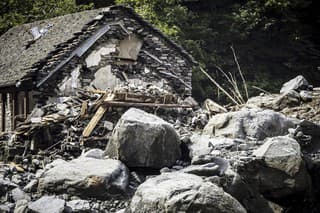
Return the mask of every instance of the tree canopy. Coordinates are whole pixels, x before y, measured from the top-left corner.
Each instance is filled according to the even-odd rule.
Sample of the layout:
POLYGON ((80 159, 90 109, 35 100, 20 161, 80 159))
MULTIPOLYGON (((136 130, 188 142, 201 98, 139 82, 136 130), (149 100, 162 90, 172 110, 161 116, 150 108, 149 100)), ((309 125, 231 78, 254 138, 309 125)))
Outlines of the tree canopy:
POLYGON ((10 28, 14 26, 35 21, 54 17, 71 13, 77 12, 83 10, 92 8, 91 4, 87 5, 83 5, 77 6, 74 0, 0 0, 0 35, 2 34, 10 28))

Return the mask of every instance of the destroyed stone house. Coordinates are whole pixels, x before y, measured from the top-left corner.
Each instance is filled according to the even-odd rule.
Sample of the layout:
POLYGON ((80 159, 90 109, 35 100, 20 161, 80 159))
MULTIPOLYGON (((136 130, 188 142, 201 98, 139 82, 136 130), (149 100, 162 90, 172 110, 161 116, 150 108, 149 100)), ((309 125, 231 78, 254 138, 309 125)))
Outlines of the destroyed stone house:
POLYGON ((59 102, 59 98, 72 95, 79 90, 89 88, 99 90, 112 90, 122 84, 144 86, 155 85, 181 97, 191 96, 191 84, 192 70, 196 62, 186 51, 148 23, 130 8, 119 6, 114 6, 106 8, 76 13, 15 27, 0 37, 0 91, 1 97, 0 101, 1 131, 13 131, 19 121, 23 121, 36 105, 42 106, 54 102, 59 102))

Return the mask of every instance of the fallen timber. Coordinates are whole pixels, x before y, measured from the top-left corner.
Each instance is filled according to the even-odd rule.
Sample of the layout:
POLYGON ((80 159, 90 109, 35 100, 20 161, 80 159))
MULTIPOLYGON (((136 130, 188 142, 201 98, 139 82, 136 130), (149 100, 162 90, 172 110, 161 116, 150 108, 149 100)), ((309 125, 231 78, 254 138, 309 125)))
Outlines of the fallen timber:
MULTIPOLYGON (((89 90, 79 89, 78 96, 70 97, 68 101, 59 105, 66 105, 61 109, 58 105, 60 104, 50 104, 39 108, 40 110, 45 111, 45 115, 37 116, 31 115, 23 122, 19 123, 15 131, 15 135, 20 136, 27 137, 27 140, 31 139, 40 132, 45 132, 42 130, 55 128, 60 125, 64 125, 71 122, 71 127, 76 126, 75 130, 70 131, 81 131, 81 136, 80 141, 86 141, 96 136, 93 132, 97 130, 99 133, 102 123, 99 123, 105 115, 113 111, 112 109, 120 108, 119 109, 134 107, 139 108, 144 108, 183 109, 191 109, 195 106, 180 103, 174 95, 169 93, 158 93, 154 94, 150 93, 138 93, 118 91, 112 91, 112 92, 97 90, 89 90), (75 114, 71 112, 75 110, 75 114)), ((113 116, 110 114, 107 118, 109 119, 113 116)), ((98 135, 98 138, 102 138, 102 135, 98 135)))
POLYGON ((102 102, 99 102, 99 107, 95 114, 92 118, 89 123, 84 130, 82 134, 83 137, 89 137, 95 128, 98 123, 102 118, 106 112, 109 107, 146 107, 169 108, 192 108, 193 106, 188 105, 184 105, 175 103, 176 99, 173 95, 169 94, 163 95, 159 97, 155 97, 144 95, 139 95, 139 94, 119 92, 109 93, 101 91, 94 90, 90 92, 99 92, 100 94, 104 94, 105 97, 102 102))

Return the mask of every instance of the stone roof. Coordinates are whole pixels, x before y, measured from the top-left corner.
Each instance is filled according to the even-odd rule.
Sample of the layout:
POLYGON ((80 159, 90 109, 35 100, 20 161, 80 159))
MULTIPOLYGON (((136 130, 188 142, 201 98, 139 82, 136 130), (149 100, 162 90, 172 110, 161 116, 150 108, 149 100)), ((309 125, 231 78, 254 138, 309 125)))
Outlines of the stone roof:
POLYGON ((32 66, 39 61, 47 56, 50 52, 55 50, 56 45, 68 41, 76 33, 81 31, 84 25, 90 21, 99 14, 100 10, 94 10, 90 11, 86 11, 67 15, 50 19, 39 21, 32 23, 26 24, 12 28, 0 37, 0 87, 15 85, 17 81, 25 77, 29 73, 32 66), (53 25, 46 34, 39 39, 28 48, 27 47, 29 43, 33 40, 33 36, 29 33, 31 28, 36 27, 43 28, 49 24, 53 25))
POLYGON ((143 25, 147 27, 177 50, 184 57, 192 64, 197 64, 193 58, 181 47, 171 40, 158 30, 153 27, 132 9, 122 6, 112 6, 112 7, 86 11, 67 15, 14 27, 12 28, 0 37, 0 87, 5 87, 14 86, 19 81, 26 80, 36 72, 37 64, 43 64, 49 58, 55 58, 60 61, 62 57, 55 57, 59 52, 56 48, 67 46, 73 47, 78 45, 81 40, 75 38, 87 31, 98 15, 105 14, 109 11, 114 10, 125 10, 128 12, 143 25), (44 28, 48 25, 52 25, 48 32, 33 43, 31 44, 33 37, 30 32, 30 28, 37 27, 40 29, 44 28))

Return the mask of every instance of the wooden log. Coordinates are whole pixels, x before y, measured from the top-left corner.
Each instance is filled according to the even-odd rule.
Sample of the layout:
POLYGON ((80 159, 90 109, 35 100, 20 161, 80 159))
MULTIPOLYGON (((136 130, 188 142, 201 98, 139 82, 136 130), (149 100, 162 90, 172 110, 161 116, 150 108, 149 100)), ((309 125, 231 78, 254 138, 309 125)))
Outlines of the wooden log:
POLYGON ((83 102, 81 107, 80 116, 81 118, 85 117, 86 113, 87 115, 88 105, 88 101, 87 100, 83 102))
MULTIPOLYGON (((85 137, 89 137, 96 126, 101 119, 104 115, 107 110, 107 107, 105 106, 100 106, 95 114, 92 118, 89 123, 84 130, 82 134, 84 138, 85 137)), ((104 101, 109 101, 113 100, 114 96, 114 94, 108 94, 104 101)))
POLYGON ((26 119, 29 113, 29 93, 30 92, 26 91, 25 90, 23 100, 24 114, 24 118, 26 119))
POLYGON ((4 132, 5 132, 6 122, 6 115, 5 111, 6 113, 5 107, 6 109, 6 97, 4 96, 7 96, 3 93, 1 93, 1 125, 2 123, 1 127, 1 131, 4 132))

